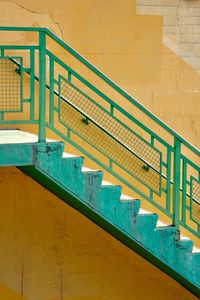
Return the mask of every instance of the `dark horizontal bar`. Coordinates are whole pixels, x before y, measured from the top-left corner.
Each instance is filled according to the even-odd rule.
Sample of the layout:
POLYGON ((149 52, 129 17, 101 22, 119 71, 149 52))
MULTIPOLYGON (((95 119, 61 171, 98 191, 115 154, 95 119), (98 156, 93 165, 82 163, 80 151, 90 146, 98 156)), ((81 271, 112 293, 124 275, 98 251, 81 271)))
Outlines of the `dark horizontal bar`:
POLYGON ((10 26, 0 26, 0 31, 21 31, 32 32, 47 31, 47 28, 41 27, 22 27, 14 26, 16 27, 10 26))

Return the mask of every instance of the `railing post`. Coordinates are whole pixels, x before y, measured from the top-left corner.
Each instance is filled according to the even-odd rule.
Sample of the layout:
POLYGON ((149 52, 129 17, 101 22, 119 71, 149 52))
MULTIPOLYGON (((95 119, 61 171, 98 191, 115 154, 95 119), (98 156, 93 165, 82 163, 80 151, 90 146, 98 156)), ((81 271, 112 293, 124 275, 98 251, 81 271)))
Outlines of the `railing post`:
POLYGON ((181 141, 176 137, 174 137, 174 165, 173 172, 174 170, 173 183, 174 181, 173 188, 173 225, 178 226, 179 226, 180 222, 180 183, 181 173, 180 175, 181 169, 181 141))
POLYGON ((39 142, 45 142, 46 140, 46 32, 44 31, 40 31, 39 34, 39 131, 38 138, 39 142))

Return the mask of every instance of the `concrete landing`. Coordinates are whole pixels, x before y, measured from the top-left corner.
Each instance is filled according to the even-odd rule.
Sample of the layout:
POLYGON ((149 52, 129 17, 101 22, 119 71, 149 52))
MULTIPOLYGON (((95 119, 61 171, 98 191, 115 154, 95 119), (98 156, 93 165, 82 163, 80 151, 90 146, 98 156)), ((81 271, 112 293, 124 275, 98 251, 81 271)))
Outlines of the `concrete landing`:
POLYGON ((35 165, 39 151, 46 151, 42 149, 50 144, 59 144, 54 140, 47 139, 46 143, 39 143, 37 135, 15 129, 0 129, 0 166, 26 166, 35 165))
MULTIPOLYGON (((31 143, 37 143, 38 141, 38 136, 34 134, 28 133, 30 132, 25 132, 20 130, 14 129, 0 129, 0 144, 13 144, 20 143, 18 144, 31 143)), ((47 142, 55 142, 55 140, 53 140, 47 139, 47 142)))

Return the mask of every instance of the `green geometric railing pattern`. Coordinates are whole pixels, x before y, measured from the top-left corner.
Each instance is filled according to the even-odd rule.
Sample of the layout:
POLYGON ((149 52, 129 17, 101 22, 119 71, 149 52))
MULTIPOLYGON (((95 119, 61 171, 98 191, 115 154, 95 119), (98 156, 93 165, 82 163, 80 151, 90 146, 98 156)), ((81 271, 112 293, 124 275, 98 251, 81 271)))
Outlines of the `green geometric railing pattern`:
POLYGON ((60 122, 78 134, 82 136, 82 138, 108 157, 113 161, 147 186, 153 191, 159 195, 161 194, 161 153, 135 133, 134 131, 127 127, 110 112, 105 109, 81 91, 75 86, 64 78, 60 77, 59 90, 59 98, 60 122), (144 172, 143 167, 147 163, 150 172, 144 172), (81 124, 81 119, 86 125, 81 124), (64 101, 61 96, 65 98, 64 101))
POLYGON ((183 227, 200 238, 200 216, 199 212, 200 194, 200 168, 199 163, 200 151, 192 145, 148 110, 68 45, 46 28, 6 27, 0 27, 0 31, 14 31, 31 32, 39 37, 37 43, 29 45, 0 45, 0 125, 5 126, 12 124, 33 124, 38 127, 38 133, 39 141, 45 142, 47 129, 51 131, 79 153, 83 154, 108 172, 127 186, 132 189, 134 196, 150 203, 169 218, 172 224, 183 227), (52 40, 67 53, 67 56, 51 50, 52 40))
POLYGON ((195 179, 196 178, 191 178, 191 195, 190 200, 191 212, 191 216, 192 220, 198 224, 200 224, 200 182, 195 179))
MULTIPOLYGON (((23 73, 21 72, 20 76, 16 76, 15 71, 16 67, 12 62, 10 57, 0 57, 0 86, 5 88, 0 89, 0 111, 3 112, 12 112, 21 111, 22 109, 22 90, 23 92, 22 83, 22 79, 23 73)), ((12 59, 18 60, 21 66, 22 64, 22 58, 20 57, 11 57, 13 58, 12 59)))

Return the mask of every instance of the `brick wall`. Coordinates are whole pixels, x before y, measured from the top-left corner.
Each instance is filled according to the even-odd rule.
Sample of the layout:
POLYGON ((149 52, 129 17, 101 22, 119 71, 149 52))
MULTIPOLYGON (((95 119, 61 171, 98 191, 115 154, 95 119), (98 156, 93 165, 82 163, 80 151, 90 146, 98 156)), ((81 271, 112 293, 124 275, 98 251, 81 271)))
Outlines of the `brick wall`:
POLYGON ((185 61, 193 67, 196 71, 200 72, 200 5, 200 1, 196 0, 137 0, 137 13, 144 15, 163 15, 163 43, 181 57, 185 61))

